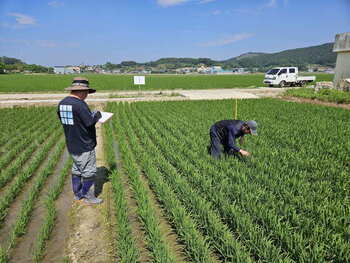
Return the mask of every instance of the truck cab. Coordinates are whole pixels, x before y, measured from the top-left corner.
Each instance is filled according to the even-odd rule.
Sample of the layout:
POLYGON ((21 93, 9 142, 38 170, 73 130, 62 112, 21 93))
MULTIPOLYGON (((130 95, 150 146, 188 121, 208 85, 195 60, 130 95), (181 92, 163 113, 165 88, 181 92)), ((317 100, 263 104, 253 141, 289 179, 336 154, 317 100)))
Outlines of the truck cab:
POLYGON ((273 68, 266 72, 265 77, 263 82, 264 84, 268 84, 270 87, 277 86, 283 87, 288 86, 302 86, 307 83, 316 80, 315 76, 311 76, 299 77, 298 74, 298 68, 296 67, 276 67, 278 68, 273 68))

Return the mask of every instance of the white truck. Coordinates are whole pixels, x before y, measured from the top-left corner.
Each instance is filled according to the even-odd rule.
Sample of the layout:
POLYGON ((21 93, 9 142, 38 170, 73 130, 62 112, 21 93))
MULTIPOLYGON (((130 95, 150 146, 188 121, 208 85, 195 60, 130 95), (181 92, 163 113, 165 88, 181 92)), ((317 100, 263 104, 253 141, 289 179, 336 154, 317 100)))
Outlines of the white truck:
POLYGON ((266 72, 265 77, 263 83, 269 85, 270 87, 277 86, 283 87, 290 86, 302 86, 306 84, 307 83, 312 82, 316 80, 316 76, 298 76, 298 68, 296 67, 279 67, 277 68, 273 68, 266 72))

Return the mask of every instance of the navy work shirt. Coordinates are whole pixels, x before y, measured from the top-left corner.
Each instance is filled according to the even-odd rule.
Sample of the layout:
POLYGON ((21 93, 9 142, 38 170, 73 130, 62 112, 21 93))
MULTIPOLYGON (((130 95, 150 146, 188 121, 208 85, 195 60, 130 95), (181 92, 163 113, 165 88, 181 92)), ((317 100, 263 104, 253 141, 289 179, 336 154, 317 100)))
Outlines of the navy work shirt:
POLYGON ((246 122, 239 120, 224 120, 216 122, 213 126, 214 128, 222 143, 230 149, 234 150, 235 151, 239 153, 240 149, 235 143, 236 138, 241 137, 245 135, 242 130, 241 131, 242 125, 246 122))
POLYGON ((101 116, 101 112, 91 112, 87 105, 84 101, 72 96, 69 96, 60 101, 57 111, 58 116, 63 126, 68 150, 72 154, 79 154, 93 150, 97 144, 96 139, 96 132, 95 125, 101 116))

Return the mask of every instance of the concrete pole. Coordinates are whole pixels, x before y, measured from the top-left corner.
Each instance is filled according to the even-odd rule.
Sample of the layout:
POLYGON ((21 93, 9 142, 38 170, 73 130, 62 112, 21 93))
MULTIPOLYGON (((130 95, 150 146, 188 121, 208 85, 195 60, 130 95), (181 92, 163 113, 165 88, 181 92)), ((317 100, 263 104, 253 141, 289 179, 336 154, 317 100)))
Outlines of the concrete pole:
POLYGON ((337 53, 337 58, 336 63, 335 74, 333 82, 335 88, 337 89, 341 89, 341 83, 342 83, 344 79, 350 79, 350 32, 346 32, 348 33, 343 33, 335 35, 335 41, 333 49, 334 50, 332 51, 337 53))

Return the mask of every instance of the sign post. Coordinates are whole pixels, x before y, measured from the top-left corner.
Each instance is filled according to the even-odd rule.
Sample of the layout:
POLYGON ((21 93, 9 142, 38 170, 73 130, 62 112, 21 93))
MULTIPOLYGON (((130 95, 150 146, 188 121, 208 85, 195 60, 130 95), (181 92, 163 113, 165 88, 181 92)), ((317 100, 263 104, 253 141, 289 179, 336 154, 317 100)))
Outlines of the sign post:
POLYGON ((141 85, 145 85, 145 76, 134 76, 134 85, 138 85, 139 89, 139 93, 141 93, 141 85))

